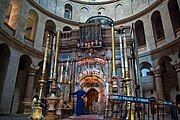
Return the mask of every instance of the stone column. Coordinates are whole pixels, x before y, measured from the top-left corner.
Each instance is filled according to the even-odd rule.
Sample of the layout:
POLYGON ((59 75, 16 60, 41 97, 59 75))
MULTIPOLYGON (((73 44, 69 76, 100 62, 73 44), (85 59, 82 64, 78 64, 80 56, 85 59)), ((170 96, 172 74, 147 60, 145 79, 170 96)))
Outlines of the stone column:
POLYGON ((147 18, 143 20, 144 24, 144 29, 146 40, 146 47, 148 51, 151 50, 155 49, 156 47, 156 45, 154 37, 152 23, 150 19, 147 18))
POLYGON ((3 89, 2 94, 0 106, 0 114, 10 114, 10 109, 11 111, 13 97, 15 85, 18 71, 19 59, 21 54, 17 51, 13 49, 11 50, 11 54, 8 67, 6 75, 6 79, 5 80, 3 89))
POLYGON ((177 77, 178 81, 178 87, 180 92, 180 61, 178 61, 176 62, 171 63, 173 64, 176 70, 177 77))
POLYGON ((43 41, 44 36, 44 32, 45 28, 46 20, 45 16, 39 16, 39 20, 37 26, 35 39, 34 44, 34 48, 40 51, 42 51, 43 41))
POLYGON ((156 94, 158 99, 164 99, 164 93, 163 86, 163 82, 160 68, 159 66, 152 69, 152 70, 154 74, 155 84, 156 90, 156 94))
POLYGON ((26 86, 25 97, 23 101, 24 107, 24 113, 22 114, 31 114, 31 106, 33 91, 34 86, 35 76, 36 69, 32 66, 31 66, 28 76, 27 85, 26 86))

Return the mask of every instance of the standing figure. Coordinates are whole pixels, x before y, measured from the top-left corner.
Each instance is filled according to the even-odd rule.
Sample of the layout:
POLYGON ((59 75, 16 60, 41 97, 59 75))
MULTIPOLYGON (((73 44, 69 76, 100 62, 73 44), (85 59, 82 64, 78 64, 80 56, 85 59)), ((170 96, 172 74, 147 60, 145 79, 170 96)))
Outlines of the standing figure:
POLYGON ((82 115, 86 114, 85 113, 85 103, 84 99, 86 96, 86 92, 80 87, 81 88, 77 91, 73 93, 70 94, 72 95, 76 95, 77 97, 76 108, 75 112, 77 116, 82 115))

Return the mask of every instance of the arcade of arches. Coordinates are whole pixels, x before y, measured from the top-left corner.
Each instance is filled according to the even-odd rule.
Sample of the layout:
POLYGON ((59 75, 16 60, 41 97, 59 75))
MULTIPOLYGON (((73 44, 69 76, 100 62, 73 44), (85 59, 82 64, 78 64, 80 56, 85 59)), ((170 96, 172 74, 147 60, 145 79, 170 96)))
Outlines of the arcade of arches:
POLYGON ((43 97, 47 97, 51 91, 51 79, 54 74, 57 82, 56 91, 56 95, 63 100, 63 107, 74 107, 75 98, 68 95, 76 91, 80 85, 87 92, 86 109, 87 114, 96 114, 97 111, 103 113, 106 95, 112 92, 112 86, 108 84, 114 83, 113 78, 116 76, 117 94, 122 95, 124 94, 123 84, 122 80, 127 69, 131 79, 132 95, 148 98, 154 97, 159 99, 175 101, 180 107, 180 14, 180 0, 134 0, 130 2, 129 0, 121 0, 107 1, 103 2, 99 0, 91 2, 87 2, 87 0, 71 1, 62 0, 62 4, 56 0, 1 0, 0 5, 1 10, 0 23, 0 114, 27 114, 31 113, 31 103, 34 96, 39 94, 39 85, 38 81, 41 79, 42 75, 44 59, 44 52, 46 48, 47 39, 49 40, 48 53, 44 78, 46 82, 43 89, 43 97), (57 37, 61 40, 56 50, 57 37), (58 51, 57 63, 55 60, 56 56, 55 55, 58 51), (60 31, 60 35, 56 36, 57 31, 60 31))

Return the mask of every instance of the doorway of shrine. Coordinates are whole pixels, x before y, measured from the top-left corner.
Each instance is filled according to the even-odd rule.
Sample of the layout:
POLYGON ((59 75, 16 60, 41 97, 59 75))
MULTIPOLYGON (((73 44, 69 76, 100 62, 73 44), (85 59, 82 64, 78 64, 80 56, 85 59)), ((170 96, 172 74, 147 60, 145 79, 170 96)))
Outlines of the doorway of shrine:
POLYGON ((77 82, 86 92, 87 93, 86 102, 86 113, 89 114, 94 114, 103 112, 103 109, 105 97, 104 97, 107 90, 107 88, 105 85, 107 71, 105 68, 106 65, 108 64, 106 60, 99 58, 93 58, 89 57, 91 58, 85 58, 79 61, 78 64, 77 82))
POLYGON ((80 87, 81 85, 86 92, 86 96, 85 105, 86 113, 89 114, 97 114, 103 112, 104 103, 105 97, 105 91, 104 78, 103 80, 100 76, 94 75, 87 75, 87 76, 80 80, 80 87))
POLYGON ((87 94, 86 109, 87 113, 90 114, 97 113, 98 111, 98 96, 99 94, 97 90, 93 88, 90 88, 92 89, 88 90, 87 94))

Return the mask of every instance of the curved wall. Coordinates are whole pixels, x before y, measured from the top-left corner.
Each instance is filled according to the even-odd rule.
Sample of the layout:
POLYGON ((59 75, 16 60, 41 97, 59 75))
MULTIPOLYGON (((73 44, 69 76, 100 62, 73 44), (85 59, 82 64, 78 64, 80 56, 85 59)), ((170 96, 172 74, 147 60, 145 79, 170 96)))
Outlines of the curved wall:
POLYGON ((150 6, 156 2, 159 2, 155 0, 140 0, 132 1, 132 2, 128 0, 119 0, 110 2, 96 3, 82 2, 62 0, 63 1, 59 2, 56 0, 49 1, 47 0, 34 0, 34 1, 45 9, 58 16, 64 18, 65 4, 70 4, 72 7, 72 20, 78 22, 85 22, 88 18, 89 17, 98 15, 99 12, 101 12, 101 15, 107 16, 111 18, 116 21, 129 17, 133 15, 142 11, 150 6), (83 8, 87 9, 87 14, 86 18, 82 19, 81 20, 81 15, 85 12, 80 10, 84 9, 83 8))

